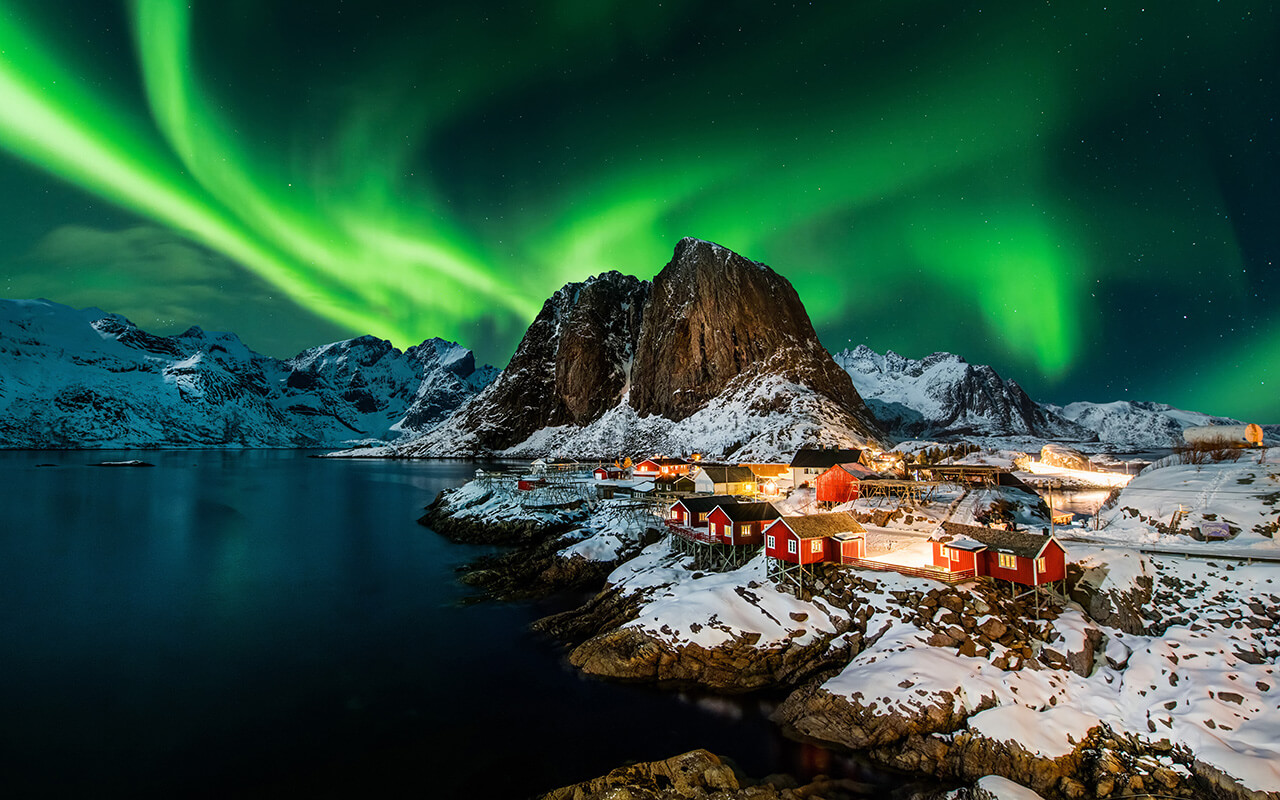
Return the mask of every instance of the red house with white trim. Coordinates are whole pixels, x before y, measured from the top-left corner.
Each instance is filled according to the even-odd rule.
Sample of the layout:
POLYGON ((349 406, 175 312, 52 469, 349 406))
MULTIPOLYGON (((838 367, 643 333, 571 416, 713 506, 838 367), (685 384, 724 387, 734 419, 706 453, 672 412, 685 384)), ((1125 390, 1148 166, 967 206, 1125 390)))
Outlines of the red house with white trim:
POLYGON ((831 560, 838 563, 846 564, 866 557, 866 531, 860 532, 842 532, 831 537, 831 560))
POLYGON ((866 533, 864 529, 852 515, 846 512, 829 513, 798 516, 784 516, 771 523, 764 530, 766 555, 779 561, 794 564, 805 565, 829 560, 829 555, 838 555, 836 548, 829 543, 833 536, 843 533, 866 533))
POLYGON ((708 524, 708 517, 718 506, 731 506, 737 502, 734 497, 726 495, 701 495, 681 499, 671 505, 668 511, 668 522, 677 525, 693 528, 706 528, 708 524))
POLYGON ((781 515, 771 503, 765 502, 719 504, 708 516, 707 521, 710 531, 724 545, 759 545, 764 542, 763 529, 773 521, 779 519, 781 515))
POLYGON ((595 479, 599 481, 612 480, 625 480, 628 476, 627 470, 619 467, 598 467, 593 472, 595 479))
POLYGON ((683 459, 654 457, 638 462, 633 467, 633 475, 638 476, 650 477, 688 474, 692 465, 683 459))
POLYGON ((1009 531, 945 522, 933 542, 934 566, 954 573, 973 569, 975 576, 985 576, 1034 587, 1066 579, 1065 550, 1054 536, 1018 531, 1009 531))
POLYGON ((844 503, 857 499, 859 495, 859 483, 862 479, 874 477, 876 473, 862 464, 854 462, 847 462, 834 465, 815 478, 816 498, 817 502, 836 503, 844 503))

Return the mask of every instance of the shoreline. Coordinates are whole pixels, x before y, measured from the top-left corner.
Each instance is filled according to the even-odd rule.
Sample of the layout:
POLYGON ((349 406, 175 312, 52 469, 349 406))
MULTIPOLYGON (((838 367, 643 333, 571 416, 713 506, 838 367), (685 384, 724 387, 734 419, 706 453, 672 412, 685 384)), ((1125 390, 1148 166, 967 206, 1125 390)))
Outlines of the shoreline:
MULTIPOLYGON (((1070 684, 1076 690, 1096 668, 1113 669, 1111 637, 1101 622, 1136 629, 1144 619, 1133 607, 1152 591, 1100 589, 1076 566, 1071 601, 1033 626, 981 586, 940 589, 931 581, 840 569, 820 577, 818 591, 789 594, 764 581, 760 562, 724 574, 692 569, 660 541, 619 549, 612 558, 594 562, 569 552, 600 533, 574 537, 594 520, 583 506, 536 510, 537 524, 516 515, 498 522, 492 496, 483 499, 465 488, 438 496, 421 522, 441 524, 450 540, 516 545, 508 560, 533 564, 525 570, 506 572, 495 583, 471 582, 496 599, 522 599, 568 589, 584 590, 598 580, 599 591, 579 606, 535 621, 532 629, 568 646, 568 662, 588 675, 666 688, 692 687, 724 695, 776 690, 787 695, 772 717, 789 734, 841 751, 860 753, 879 765, 936 780, 974 782, 986 775, 1001 775, 1038 791, 1047 800, 1107 797, 1154 791, 1168 796, 1273 799, 1280 793, 1250 790, 1172 739, 1113 729, 1104 722, 1078 731, 1063 752, 1048 753, 989 735, 974 718, 1010 707, 994 694, 965 698, 907 678, 872 702, 829 689, 858 658, 888 659, 905 671, 914 656, 930 658, 949 651, 947 668, 977 669, 988 680, 1021 682, 1024 687, 1070 684), (705 609, 718 602, 725 615, 762 614, 777 623, 763 634, 741 619, 729 624, 705 609), (527 582, 521 589, 494 592, 488 587, 511 580, 527 582), (466 512, 478 505, 488 507, 491 520, 466 512), (699 619, 675 621, 691 605, 699 619), (576 584, 559 586, 558 570, 576 584), (797 608, 778 620, 778 607, 797 608), (926 620, 919 608, 937 608, 926 620)), ((1064 714, 1053 707, 1071 698, 1066 690, 1046 689, 1045 713, 1064 714)))

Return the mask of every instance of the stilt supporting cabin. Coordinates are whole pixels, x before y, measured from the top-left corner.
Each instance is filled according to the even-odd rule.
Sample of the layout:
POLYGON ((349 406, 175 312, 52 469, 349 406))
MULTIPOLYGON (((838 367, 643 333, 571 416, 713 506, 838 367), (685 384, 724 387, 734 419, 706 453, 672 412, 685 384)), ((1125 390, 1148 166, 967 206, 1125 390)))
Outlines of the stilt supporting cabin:
POLYGON ((878 497, 889 498, 897 498, 910 504, 921 505, 931 500, 936 490, 944 482, 936 481, 919 481, 876 479, 867 479, 860 482, 862 496, 868 498, 878 497))

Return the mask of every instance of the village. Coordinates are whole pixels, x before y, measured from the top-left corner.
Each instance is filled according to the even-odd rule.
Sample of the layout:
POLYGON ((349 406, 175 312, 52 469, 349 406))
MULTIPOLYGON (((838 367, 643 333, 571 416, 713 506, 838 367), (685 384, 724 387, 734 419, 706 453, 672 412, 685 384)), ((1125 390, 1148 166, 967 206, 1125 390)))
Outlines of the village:
POLYGON ((1280 605, 1274 586, 1280 561, 1280 448, 1262 441, 1200 442, 1192 428, 1185 446, 1166 453, 1090 454, 1057 442, 1031 453, 958 443, 906 442, 891 450, 804 448, 784 463, 714 463, 695 454, 646 455, 606 462, 563 459, 485 466, 468 485, 440 497, 423 524, 546 532, 545 548, 514 551, 515 572, 484 561, 477 577, 503 580, 595 574, 605 588, 583 606, 540 621, 534 629, 569 643, 568 662, 586 675, 735 694, 773 687, 790 693, 773 718, 802 736, 856 750, 881 748, 875 758, 897 768, 972 779, 995 772, 1053 798, 1128 796, 1154 786, 1169 796, 1192 797, 1210 780, 1236 798, 1280 785, 1273 753, 1280 605), (1110 755, 1090 761, 1099 746, 1110 755))
MULTIPOLYGON (((635 527, 662 530, 671 550, 689 557, 697 570, 726 571, 741 568, 763 552, 769 578, 785 590, 805 597, 818 564, 895 573, 951 584, 986 580, 1014 598, 1028 598, 1035 609, 1067 602, 1067 550, 1083 522, 1073 512, 1059 507, 1071 490, 1097 498, 1084 519, 1095 522, 1104 502, 1115 497, 1149 462, 1087 456, 1065 445, 1049 443, 1037 454, 986 452, 967 444, 923 446, 896 450, 816 448, 800 449, 788 463, 713 463, 698 456, 625 458, 609 463, 541 459, 519 474, 478 471, 478 479, 517 497, 525 508, 606 501, 635 527)), ((1203 518, 1193 527, 1185 517, 1191 506, 1179 503, 1163 527, 1202 542, 1230 538, 1226 522, 1203 518)), ((1247 430, 1238 445, 1256 448, 1247 430)))

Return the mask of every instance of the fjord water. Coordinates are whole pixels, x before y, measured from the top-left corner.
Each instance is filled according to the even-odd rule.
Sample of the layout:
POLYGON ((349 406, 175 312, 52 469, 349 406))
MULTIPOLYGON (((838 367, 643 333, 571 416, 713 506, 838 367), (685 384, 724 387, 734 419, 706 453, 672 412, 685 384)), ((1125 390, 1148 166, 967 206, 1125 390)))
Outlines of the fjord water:
POLYGON ((414 521, 438 491, 460 484, 474 472, 474 462, 334 461, 291 451, 0 452, 0 792, 7 796, 280 796, 295 792, 430 796, 520 797, 602 773, 631 759, 656 759, 702 746, 732 757, 753 774, 805 769, 814 751, 783 741, 753 703, 690 702, 675 694, 581 679, 565 662, 558 648, 527 633, 527 624, 545 610, 532 604, 469 603, 454 569, 490 549, 449 543, 414 521), (98 467, 92 463, 138 458, 155 467, 98 467))

